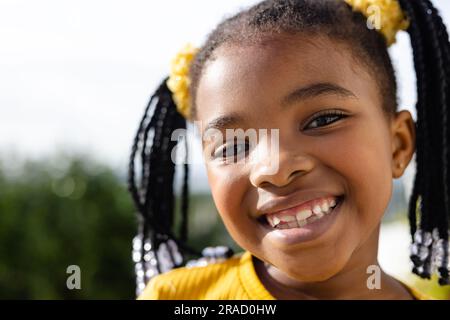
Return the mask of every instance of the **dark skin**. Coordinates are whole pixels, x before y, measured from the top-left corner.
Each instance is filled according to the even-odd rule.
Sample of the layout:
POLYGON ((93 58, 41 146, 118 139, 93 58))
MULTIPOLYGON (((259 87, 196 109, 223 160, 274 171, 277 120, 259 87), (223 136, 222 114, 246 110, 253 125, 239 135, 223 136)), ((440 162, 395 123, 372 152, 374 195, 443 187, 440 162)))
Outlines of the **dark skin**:
MULTIPOLYGON (((343 44, 325 37, 310 37, 297 35, 280 37, 245 46, 229 45, 218 48, 213 59, 207 63, 197 89, 196 120, 202 123, 201 131, 218 116, 236 116, 235 122, 227 122, 221 130, 228 128, 279 129, 279 170, 273 175, 264 163, 225 162, 219 157, 205 157, 209 181, 216 206, 229 233, 240 246, 253 254, 257 274, 268 291, 277 299, 412 299, 411 295, 400 282, 381 271, 381 289, 371 290, 367 288, 367 266, 378 265, 377 257, 380 222, 391 197, 394 178, 401 177, 415 150, 414 122, 408 110, 386 115, 382 108, 383 99, 376 80, 363 63, 343 44), (317 190, 344 195, 342 207, 333 224, 325 232, 315 239, 292 246, 276 246, 263 232, 258 221, 258 203, 289 195, 299 190, 317 190), (293 100, 286 106, 286 98, 293 90, 321 83, 332 84, 345 90, 320 90, 293 100), (328 117, 329 123, 317 119, 320 111, 340 111, 340 117, 328 117)), ((205 155, 210 155, 221 148, 222 143, 203 142, 205 155)))

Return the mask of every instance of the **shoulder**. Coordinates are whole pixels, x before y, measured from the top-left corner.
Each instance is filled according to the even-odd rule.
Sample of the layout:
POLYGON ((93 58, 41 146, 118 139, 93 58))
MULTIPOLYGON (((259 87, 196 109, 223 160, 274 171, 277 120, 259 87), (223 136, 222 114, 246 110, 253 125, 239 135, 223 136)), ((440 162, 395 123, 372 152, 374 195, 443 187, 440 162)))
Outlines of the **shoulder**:
POLYGON ((137 298, 140 300, 160 300, 193 299, 191 300, 204 299, 214 288, 220 288, 225 289, 224 287, 228 286, 236 279, 238 267, 241 261, 242 253, 238 253, 229 258, 217 261, 202 259, 196 260, 184 267, 177 268, 153 277, 148 283, 142 294, 137 298))
POLYGON ((411 286, 407 286, 407 288, 411 294, 414 298, 416 300, 435 300, 434 298, 426 294, 425 294, 411 286))
POLYGON ((422 292, 416 288, 412 285, 409 284, 408 281, 401 280, 397 278, 396 280, 402 285, 415 300, 435 300, 434 298, 422 292))

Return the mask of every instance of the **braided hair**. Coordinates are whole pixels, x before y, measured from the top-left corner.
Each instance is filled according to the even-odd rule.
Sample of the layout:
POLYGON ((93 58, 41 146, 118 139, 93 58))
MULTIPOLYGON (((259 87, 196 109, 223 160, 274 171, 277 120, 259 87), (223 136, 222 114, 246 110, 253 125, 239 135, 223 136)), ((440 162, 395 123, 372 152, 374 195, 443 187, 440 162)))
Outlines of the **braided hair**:
POLYGON ((417 124, 416 159, 416 173, 409 205, 409 216, 412 239, 413 243, 411 247, 411 259, 414 263, 413 272, 424 278, 428 278, 437 270, 440 276, 439 281, 440 285, 449 284, 448 248, 449 208, 449 174, 448 170, 449 158, 448 150, 449 146, 448 115, 450 105, 448 100, 450 75, 449 69, 450 57, 449 37, 445 26, 438 12, 429 0, 417 0, 413 1, 401 0, 401 5, 411 21, 409 32, 413 49, 415 70, 417 75, 418 99, 416 107, 418 114, 417 124))
MULTIPOLYGON (((184 265, 189 257, 202 258, 208 260, 226 258, 233 254, 232 249, 221 245, 215 248, 207 247, 200 252, 186 245, 188 229, 188 178, 187 145, 185 155, 181 201, 181 221, 178 235, 174 231, 174 192, 173 185, 175 173, 175 164, 172 160, 171 155, 173 148, 179 143, 171 138, 173 131, 187 128, 187 120, 177 111, 171 92, 168 88, 165 79, 151 98, 146 108, 133 142, 128 169, 128 187, 138 213, 139 225, 138 235, 133 239, 133 257, 137 279, 137 294, 140 294, 149 280, 156 275, 184 265), (140 167, 135 166, 140 163, 140 167)), ((190 260, 191 264, 195 264, 195 260, 190 260)))
MULTIPOLYGON (((448 249, 449 209, 449 137, 447 113, 449 109, 450 53, 448 33, 439 13, 429 0, 398 0, 409 21, 408 31, 412 44, 417 81, 418 98, 417 102, 416 171, 408 212, 412 240, 411 259, 414 264, 413 272, 424 278, 430 278, 435 271, 439 272, 439 284, 449 284, 449 254, 448 249)), ((134 140, 130 158, 128 186, 140 218, 140 230, 133 243, 133 258, 135 262, 139 293, 150 278, 157 274, 189 263, 188 258, 211 257, 229 257, 232 253, 231 248, 221 247, 215 251, 209 247, 200 252, 187 246, 188 224, 188 164, 183 165, 184 174, 181 198, 181 222, 178 234, 174 232, 174 192, 173 188, 175 165, 171 159, 171 151, 180 142, 171 140, 172 131, 186 128, 187 121, 178 111, 165 79, 152 97, 145 111, 134 140), (139 169, 141 182, 136 182, 139 169)), ((225 19, 210 34, 195 56, 190 68, 190 97, 192 106, 191 115, 195 120, 196 91, 207 62, 213 59, 216 49, 225 45, 242 46, 260 41, 266 37, 276 37, 281 34, 325 35, 346 45, 360 62, 365 65, 376 81, 383 100, 383 109, 386 114, 394 114, 397 110, 397 87, 394 69, 389 55, 386 40, 380 32, 367 27, 367 20, 363 14, 356 12, 342 0, 266 0, 225 19)))

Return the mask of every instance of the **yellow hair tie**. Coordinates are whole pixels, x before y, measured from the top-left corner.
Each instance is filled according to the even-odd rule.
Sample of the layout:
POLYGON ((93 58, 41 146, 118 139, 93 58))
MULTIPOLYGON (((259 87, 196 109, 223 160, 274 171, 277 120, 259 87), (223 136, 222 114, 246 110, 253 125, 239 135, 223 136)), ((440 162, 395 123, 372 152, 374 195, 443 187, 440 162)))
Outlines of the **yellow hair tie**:
POLYGON ((409 26, 409 22, 404 14, 398 1, 399 0, 343 0, 352 7, 354 11, 358 11, 364 15, 368 19, 372 26, 381 31, 386 39, 388 47, 389 46, 396 42, 396 35, 399 30, 406 30, 409 26))
POLYGON ((189 43, 184 46, 172 60, 171 65, 171 69, 169 78, 166 84, 172 93, 174 101, 177 107, 178 112, 184 116, 184 118, 189 119, 190 117, 191 105, 189 89, 190 87, 189 71, 191 62, 199 50, 189 43))

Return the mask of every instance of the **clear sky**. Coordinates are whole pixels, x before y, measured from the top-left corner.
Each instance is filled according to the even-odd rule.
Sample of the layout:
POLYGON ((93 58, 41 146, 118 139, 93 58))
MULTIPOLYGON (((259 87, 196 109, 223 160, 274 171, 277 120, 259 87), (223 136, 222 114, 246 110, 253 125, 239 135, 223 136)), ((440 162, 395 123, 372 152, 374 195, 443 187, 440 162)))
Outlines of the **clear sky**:
MULTIPOLYGON (((207 34, 222 18, 235 12, 239 8, 259 1, 253 0, 229 0, 225 1, 195 0, 188 1, 176 0, 153 1, 127 0, 78 0, 74 1, 54 0, 0 0, 0 153, 37 157, 51 153, 55 150, 67 150, 88 152, 117 168, 125 170, 131 142, 142 113, 149 97, 160 81, 167 75, 170 59, 184 43, 190 41, 197 45, 201 44, 207 34)), ((399 34, 398 44, 393 47, 392 56, 398 70, 401 106, 414 106, 416 94, 409 40, 407 34, 399 34)), ((433 0, 442 11, 446 22, 450 22, 450 0, 433 0)), ((197 165, 192 173, 200 178, 196 181, 205 181, 203 167, 197 165)))

